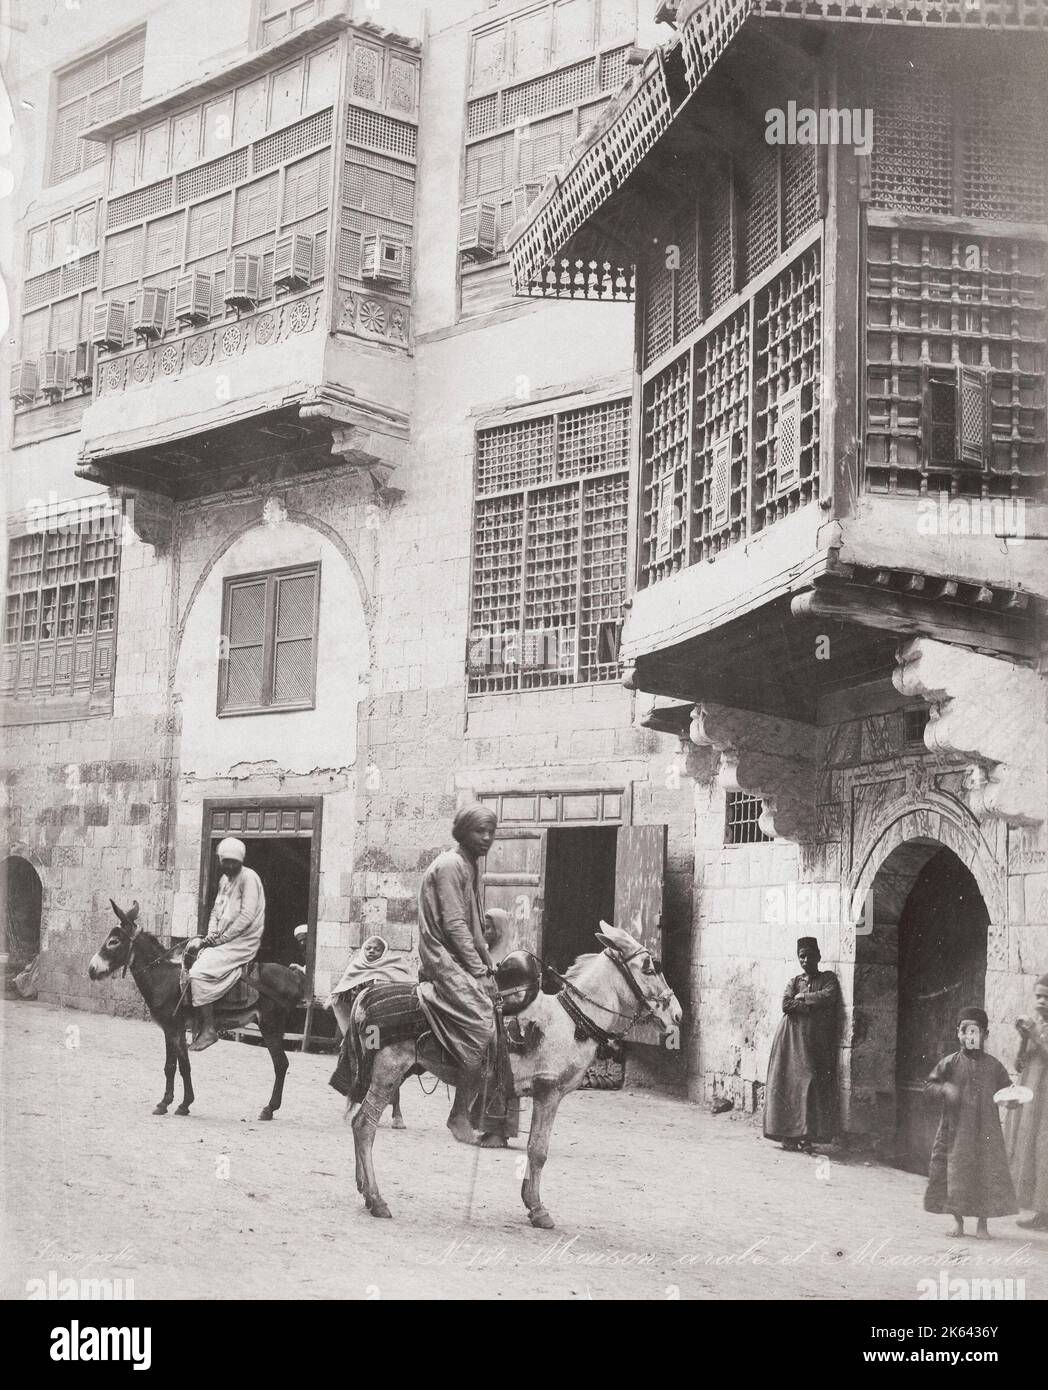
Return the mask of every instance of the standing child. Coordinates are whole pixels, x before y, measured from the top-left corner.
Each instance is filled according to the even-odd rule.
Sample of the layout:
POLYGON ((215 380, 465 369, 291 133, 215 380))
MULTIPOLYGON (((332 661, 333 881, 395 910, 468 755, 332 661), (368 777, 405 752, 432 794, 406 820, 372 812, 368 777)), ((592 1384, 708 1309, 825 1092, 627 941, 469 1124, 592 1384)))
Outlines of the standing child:
POLYGON ((987 1218, 1016 1214, 1018 1207, 1010 1173, 998 1109, 993 1099, 995 1092, 1010 1085, 1010 1077, 1000 1062, 983 1050, 989 1029, 987 1015, 982 1009, 969 1007, 959 1011, 957 1035, 962 1048, 939 1061, 926 1082, 926 1092, 942 1102, 942 1115, 932 1150, 924 1208, 930 1212, 952 1214, 956 1226, 950 1236, 963 1237, 965 1216, 977 1218, 976 1238, 988 1239, 987 1218))

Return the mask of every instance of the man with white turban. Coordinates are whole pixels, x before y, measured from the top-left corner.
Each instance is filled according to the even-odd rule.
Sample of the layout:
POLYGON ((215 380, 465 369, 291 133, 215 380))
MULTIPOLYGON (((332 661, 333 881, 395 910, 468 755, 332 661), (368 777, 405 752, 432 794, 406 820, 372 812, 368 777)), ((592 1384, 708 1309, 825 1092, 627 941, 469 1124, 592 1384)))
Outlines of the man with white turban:
POLYGON ((198 1029, 190 1050, 203 1050, 218 1040, 214 1020, 214 1002, 233 986, 255 957, 261 944, 265 922, 265 896, 261 880, 255 871, 245 866, 246 847, 242 841, 229 837, 219 843, 217 851, 222 873, 207 930, 190 971, 191 1001, 197 1011, 198 1029))

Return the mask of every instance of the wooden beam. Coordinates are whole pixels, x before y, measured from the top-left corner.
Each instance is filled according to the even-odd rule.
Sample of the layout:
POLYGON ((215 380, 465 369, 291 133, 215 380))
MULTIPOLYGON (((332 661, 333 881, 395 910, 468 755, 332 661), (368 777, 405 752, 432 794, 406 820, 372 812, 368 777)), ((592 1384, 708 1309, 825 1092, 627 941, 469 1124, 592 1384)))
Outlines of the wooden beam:
POLYGON ((1035 637, 1018 632, 1016 620, 997 614, 965 608, 955 604, 941 605, 933 600, 908 598, 901 594, 880 592, 871 588, 846 589, 834 586, 821 585, 794 597, 791 608, 795 617, 833 618, 903 635, 921 636, 974 649, 983 648, 1011 657, 1027 660, 1036 658, 1038 647, 1035 637))

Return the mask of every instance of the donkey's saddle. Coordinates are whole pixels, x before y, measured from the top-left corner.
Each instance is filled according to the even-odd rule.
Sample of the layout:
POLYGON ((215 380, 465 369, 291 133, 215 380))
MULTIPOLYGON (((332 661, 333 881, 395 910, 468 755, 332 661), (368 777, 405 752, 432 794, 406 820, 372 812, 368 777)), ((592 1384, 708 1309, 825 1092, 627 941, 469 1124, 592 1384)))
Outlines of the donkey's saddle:
POLYGON ((386 984, 374 983, 363 991, 355 1007, 353 1021, 359 1033, 366 1035, 366 1030, 377 1029, 377 1033, 371 1035, 382 1046, 405 1040, 415 1040, 429 1029, 429 1024, 418 998, 415 985, 407 983, 386 984))
POLYGON ((503 1017, 512 1017, 524 1011, 535 999, 540 991, 542 975, 542 964, 530 953, 523 951, 515 951, 508 954, 496 968, 495 980, 502 999, 503 1017))

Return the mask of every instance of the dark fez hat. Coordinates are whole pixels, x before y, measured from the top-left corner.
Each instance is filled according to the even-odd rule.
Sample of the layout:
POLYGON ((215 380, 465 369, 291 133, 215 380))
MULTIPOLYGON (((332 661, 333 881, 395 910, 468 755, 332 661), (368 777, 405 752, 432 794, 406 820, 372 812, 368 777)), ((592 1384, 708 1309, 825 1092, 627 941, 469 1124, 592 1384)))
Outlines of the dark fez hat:
POLYGON ((967 1007, 960 1010, 957 1017, 957 1025, 959 1026, 967 1021, 974 1021, 984 1032, 988 1030, 988 1015, 983 1009, 976 1007, 967 1007))
POLYGON ((798 954, 802 949, 811 948, 818 952, 819 948, 817 938, 810 936, 807 936, 797 939, 797 948, 798 954))

